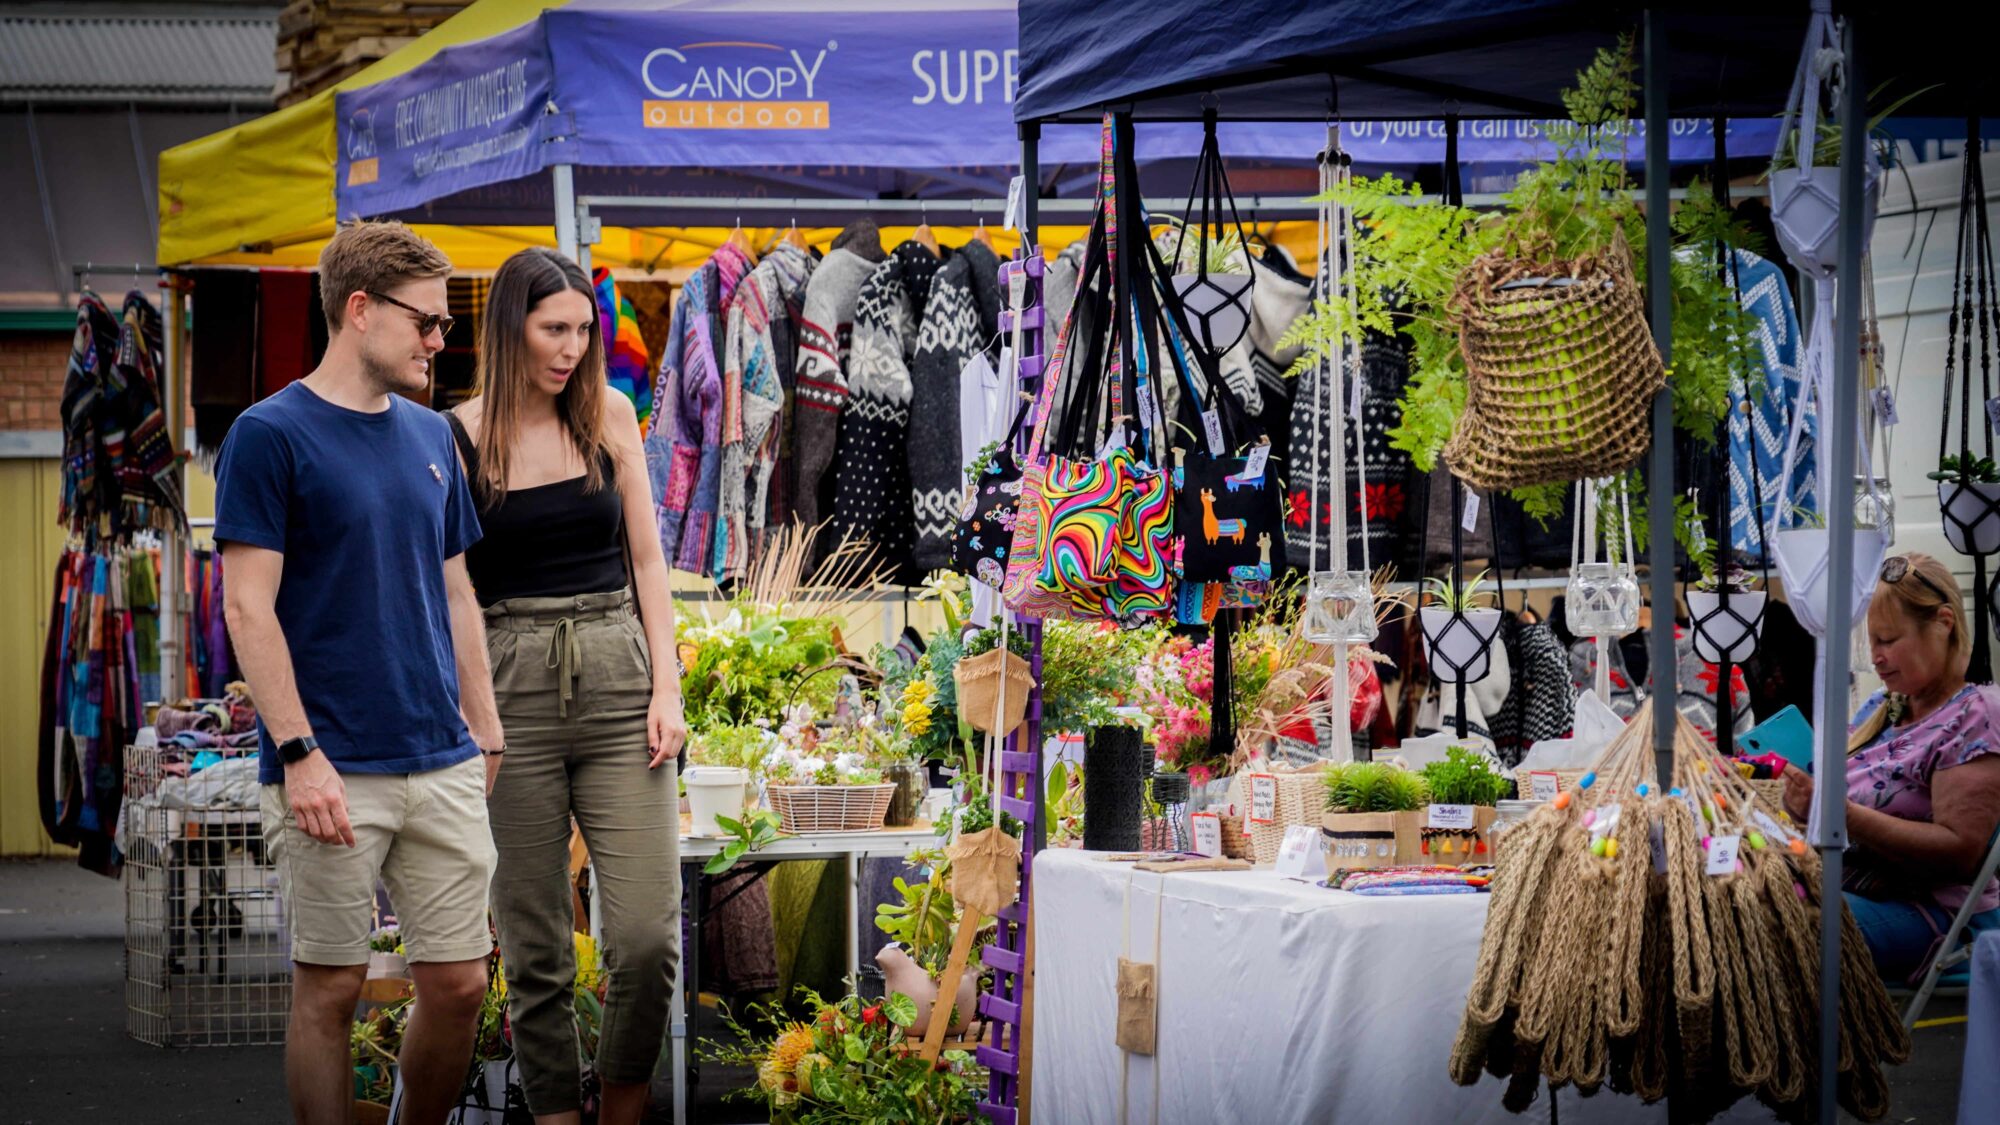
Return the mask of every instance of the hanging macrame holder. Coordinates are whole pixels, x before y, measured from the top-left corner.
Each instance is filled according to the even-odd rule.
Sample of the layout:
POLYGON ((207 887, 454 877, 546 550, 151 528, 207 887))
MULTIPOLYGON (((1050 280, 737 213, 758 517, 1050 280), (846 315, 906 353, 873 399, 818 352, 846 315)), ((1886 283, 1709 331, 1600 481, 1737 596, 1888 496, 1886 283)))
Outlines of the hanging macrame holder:
POLYGON ((1576 517, 1572 545, 1570 576, 1565 589, 1564 621, 1572 634, 1593 639, 1596 650, 1595 692, 1602 701, 1610 703, 1609 642, 1638 628, 1641 598, 1637 582, 1629 505, 1625 489, 1617 489, 1615 516, 1610 514, 1604 490, 1610 481, 1577 481, 1576 486, 1576 517), (1615 518, 1619 526, 1619 536, 1600 528, 1600 517, 1606 522, 1615 518), (1598 557, 1600 542, 1605 549, 1602 561, 1598 557), (1622 537, 1623 554, 1615 549, 1622 537))
POLYGON ((1204 139, 1171 264, 1176 271, 1184 268, 1182 254, 1190 225, 1196 229, 1196 268, 1192 274, 1176 273, 1171 280, 1189 320, 1194 344, 1206 354, 1205 375, 1216 379, 1215 360, 1235 346, 1247 332, 1254 275, 1250 270, 1247 244, 1220 153, 1217 135, 1218 110, 1208 106, 1203 113, 1204 139), (1221 234, 1226 206, 1229 224, 1235 228, 1238 252, 1244 256, 1244 274, 1210 272, 1211 231, 1221 234))
MULTIPOLYGON (((1995 285, 1978 118, 1969 116, 1961 191, 1958 236, 1944 371, 1945 424, 1940 439, 1940 470, 1952 435, 1951 412, 1957 408, 1959 480, 1939 480, 1938 493, 1945 537, 1953 549, 1972 558, 1974 567, 1974 643, 1968 678, 1976 682, 1992 682, 1989 633, 1994 593, 1987 583, 1986 556, 2000 550, 2000 484, 1970 480, 1973 457, 1972 430, 1975 409, 1972 380, 1976 328, 1981 405, 1993 401, 1992 369, 1994 341, 2000 333, 2000 308, 1996 308, 1995 285)), ((1980 426, 1986 460, 1994 457, 1991 422, 1980 426)))
POLYGON ((1331 746, 1326 756, 1341 763, 1355 758, 1350 726, 1352 686, 1348 646, 1373 642, 1377 633, 1368 545, 1368 514, 1365 457, 1356 458, 1360 475, 1361 571, 1349 571, 1346 475, 1348 418, 1341 406, 1343 384, 1353 388, 1350 399, 1359 440, 1359 409, 1367 394, 1361 366, 1357 295, 1347 277, 1351 269, 1353 217, 1343 192, 1351 182, 1351 160, 1341 147, 1338 125, 1331 125, 1319 163, 1319 227, 1321 251, 1315 287, 1325 301, 1330 293, 1345 312, 1337 356, 1323 332, 1317 340, 1320 421, 1313 429, 1313 466, 1308 517, 1309 559, 1302 634, 1310 643, 1331 645, 1334 653, 1329 677, 1331 746), (1321 476, 1333 492, 1327 536, 1331 570, 1319 569, 1321 476), (1322 457, 1322 434, 1330 438, 1331 446, 1322 457))
MULTIPOLYGON (((1842 61, 1840 25, 1831 14, 1831 0, 1812 0, 1810 24, 1778 135, 1777 152, 1782 153, 1788 140, 1795 149, 1794 168, 1774 169, 1769 174, 1773 223, 1782 249, 1794 266, 1823 283, 1835 273, 1840 219, 1838 166, 1816 164, 1822 83, 1837 86, 1832 76, 1842 61)), ((1864 162, 1863 198, 1866 202, 1861 245, 1868 246, 1874 219, 1874 195, 1880 175, 1871 154, 1864 162)))

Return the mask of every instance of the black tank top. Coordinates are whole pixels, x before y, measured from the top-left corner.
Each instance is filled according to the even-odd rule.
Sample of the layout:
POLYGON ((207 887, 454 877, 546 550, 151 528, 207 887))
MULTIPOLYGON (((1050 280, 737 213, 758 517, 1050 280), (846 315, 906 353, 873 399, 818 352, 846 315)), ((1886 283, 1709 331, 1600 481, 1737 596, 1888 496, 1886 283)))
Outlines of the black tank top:
MULTIPOLYGON (((482 539, 466 552, 467 568, 481 606, 519 597, 560 597, 618 591, 627 585, 622 504, 615 482, 615 465, 608 451, 604 455, 604 485, 594 493, 586 491, 587 475, 525 489, 509 490, 495 503, 479 505, 482 539)), ((479 468, 476 449, 457 415, 444 411, 470 476, 476 480, 479 468)))

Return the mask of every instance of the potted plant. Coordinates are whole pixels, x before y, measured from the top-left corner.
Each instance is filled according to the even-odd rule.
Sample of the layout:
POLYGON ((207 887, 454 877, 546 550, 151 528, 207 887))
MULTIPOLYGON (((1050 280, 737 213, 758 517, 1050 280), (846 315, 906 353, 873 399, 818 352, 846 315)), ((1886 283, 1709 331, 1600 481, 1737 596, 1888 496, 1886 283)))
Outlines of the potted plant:
POLYGON ((767 796, 786 833, 794 834, 863 831, 881 827, 897 785, 884 781, 881 763, 900 754, 893 737, 869 716, 853 727, 835 727, 821 734, 815 730, 802 744, 783 744, 767 758, 767 796))
POLYGON ((772 1122, 890 1121, 953 1124, 972 1120, 987 1078, 967 1051, 944 1050, 934 1062, 925 1059, 907 1043, 906 1032, 916 1021, 916 1005, 909 996, 893 992, 878 1002, 850 996, 829 1002, 807 988, 799 992, 810 1014, 805 1022, 791 1021, 777 1006, 753 1005, 749 1011, 755 1026, 776 1028, 775 1033, 756 1031, 726 1013, 723 1021, 734 1037, 734 1042, 703 1041, 698 1055, 706 1062, 750 1069, 758 1077, 753 1085, 724 1095, 729 1099, 761 1103, 772 1122))
POLYGON ((1421 810, 1429 801, 1429 793, 1422 776, 1385 762, 1353 762, 1325 769, 1326 811, 1321 824, 1329 876, 1340 869, 1385 867, 1421 862, 1421 810))
MULTIPOLYGON (((1830 595, 1827 565, 1830 549, 1830 536, 1823 515, 1793 508, 1793 523, 1766 536, 1778 558, 1780 574, 1785 580, 1786 600, 1802 627, 1815 636, 1824 636, 1830 595)), ((1859 620, 1871 597, 1876 574, 1887 549, 1887 538, 1880 528, 1856 528, 1853 533, 1853 588, 1850 592, 1852 618, 1859 620)))
POLYGON ((1758 580, 1755 575, 1733 564, 1720 573, 1711 555, 1701 566, 1700 578, 1686 594, 1692 628, 1692 645, 1698 656, 1709 663, 1742 663, 1754 654, 1760 638, 1767 592, 1756 588, 1758 580), (1727 612, 1723 610, 1722 594, 1726 588, 1728 595, 1727 612))
POLYGON ((1426 659, 1437 679, 1449 682, 1476 682, 1485 678, 1490 668, 1490 647, 1499 629, 1501 612, 1482 589, 1488 574, 1483 571, 1461 584, 1449 578, 1432 578, 1425 581, 1427 602, 1419 610, 1422 639, 1426 659))
POLYGON ((1966 555, 1986 555, 2000 550, 2000 468, 1991 457, 1951 456, 1942 457, 1939 470, 1927 475, 1938 484, 1939 503, 1944 515, 1944 534, 1953 549, 1966 555))
POLYGON ((718 724, 690 736, 687 765, 680 777, 687 794, 691 819, 690 834, 697 836, 719 836, 725 833, 718 820, 722 817, 741 819, 748 805, 752 782, 777 740, 771 731, 756 725, 718 724))
POLYGON ((371 979, 407 979, 409 975, 408 965, 403 949, 399 928, 392 924, 376 929, 370 936, 367 976, 371 979))
MULTIPOLYGON (((876 927, 895 940, 876 955, 876 963, 882 970, 887 991, 907 995, 916 1003, 916 1013, 906 1032, 914 1039, 928 1032, 930 1015, 938 995, 939 979, 946 967, 959 918, 950 889, 950 861, 941 850, 910 855, 910 864, 929 869, 929 877, 914 886, 897 876, 893 885, 903 901, 877 905, 876 927)), ((950 1014, 950 1034, 958 1035, 969 1026, 975 1013, 980 974, 969 970, 961 975, 950 1014)))
POLYGON ((1433 864, 1483 865, 1491 862, 1487 836, 1497 814, 1497 801, 1512 795, 1516 786, 1485 755, 1463 746, 1449 746, 1444 759, 1426 764, 1420 773, 1430 797, 1420 835, 1420 850, 1433 864))

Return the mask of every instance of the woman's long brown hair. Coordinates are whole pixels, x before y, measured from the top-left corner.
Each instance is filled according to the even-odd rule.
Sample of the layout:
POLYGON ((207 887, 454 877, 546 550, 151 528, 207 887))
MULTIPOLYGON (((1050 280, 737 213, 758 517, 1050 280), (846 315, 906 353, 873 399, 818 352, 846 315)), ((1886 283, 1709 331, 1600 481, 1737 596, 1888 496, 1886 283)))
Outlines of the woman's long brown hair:
MULTIPOLYGON (((519 251, 504 261, 492 280, 482 324, 474 391, 484 402, 478 443, 479 466, 474 486, 483 504, 503 496, 526 397, 533 392, 528 368, 531 361, 525 340, 527 317, 546 297, 572 289, 588 298, 594 313, 598 308, 593 287, 577 263, 546 247, 519 251)), ((601 319, 594 325, 578 367, 556 400, 557 415, 585 465, 586 491, 593 492, 604 486, 608 444, 601 415, 607 382, 601 319)))

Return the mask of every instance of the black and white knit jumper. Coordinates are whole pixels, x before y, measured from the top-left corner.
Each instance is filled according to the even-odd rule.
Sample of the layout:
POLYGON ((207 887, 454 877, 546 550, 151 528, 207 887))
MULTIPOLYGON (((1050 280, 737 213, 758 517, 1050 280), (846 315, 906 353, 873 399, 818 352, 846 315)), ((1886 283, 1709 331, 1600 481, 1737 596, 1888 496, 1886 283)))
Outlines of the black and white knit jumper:
POLYGON ((916 537, 914 563, 923 572, 950 566, 951 544, 963 495, 963 468, 959 425, 960 373, 974 356, 996 342, 1001 296, 998 279, 999 258, 989 246, 974 240, 956 251, 937 273, 923 316, 910 372, 913 386, 908 454, 916 537))

